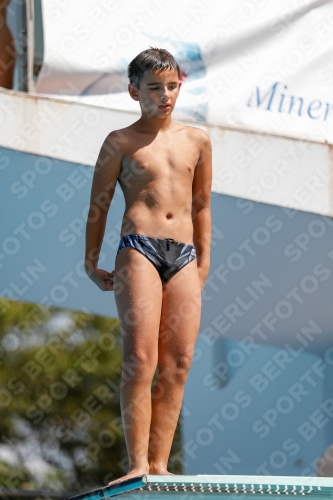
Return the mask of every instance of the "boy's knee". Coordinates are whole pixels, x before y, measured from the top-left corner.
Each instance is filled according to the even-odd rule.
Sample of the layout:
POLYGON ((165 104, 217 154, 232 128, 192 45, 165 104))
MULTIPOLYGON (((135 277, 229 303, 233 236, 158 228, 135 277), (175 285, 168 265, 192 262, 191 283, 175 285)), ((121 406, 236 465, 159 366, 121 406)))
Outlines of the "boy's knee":
POLYGON ((180 383, 185 384, 191 365, 192 361, 192 355, 184 354, 179 356, 173 360, 173 368, 171 371, 171 378, 172 376, 174 382, 176 383, 180 383))
POLYGON ((133 353, 128 356, 124 357, 122 365, 123 377, 128 379, 140 377, 140 381, 148 380, 152 380, 156 369, 157 362, 152 354, 152 353, 140 349, 133 353))

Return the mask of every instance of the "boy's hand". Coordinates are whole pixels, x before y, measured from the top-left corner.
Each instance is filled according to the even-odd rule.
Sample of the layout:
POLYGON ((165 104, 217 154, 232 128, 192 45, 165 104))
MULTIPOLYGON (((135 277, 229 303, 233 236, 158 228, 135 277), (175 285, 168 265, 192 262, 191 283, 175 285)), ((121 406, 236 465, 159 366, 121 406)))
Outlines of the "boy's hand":
POLYGON ((91 271, 89 270, 87 273, 90 279, 103 291, 112 291, 113 289, 113 285, 114 269, 111 273, 105 270, 98 268, 96 268, 91 271))

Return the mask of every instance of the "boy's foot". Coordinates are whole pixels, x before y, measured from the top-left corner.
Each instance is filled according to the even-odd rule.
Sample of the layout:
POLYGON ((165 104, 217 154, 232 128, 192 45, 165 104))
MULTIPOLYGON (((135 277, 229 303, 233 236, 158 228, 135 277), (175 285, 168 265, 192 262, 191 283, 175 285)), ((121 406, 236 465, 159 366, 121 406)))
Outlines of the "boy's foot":
POLYGON ((149 470, 149 474, 158 475, 176 475, 170 472, 165 468, 161 468, 154 466, 150 466, 149 470))
POLYGON ((142 475, 147 474, 149 473, 148 468, 146 469, 135 469, 124 476, 109 482, 107 486, 111 485, 116 484, 120 482, 124 481, 133 477, 141 476, 142 475))
POLYGON ((158 472, 153 472, 149 471, 149 474, 156 475, 176 475, 168 471, 158 472))

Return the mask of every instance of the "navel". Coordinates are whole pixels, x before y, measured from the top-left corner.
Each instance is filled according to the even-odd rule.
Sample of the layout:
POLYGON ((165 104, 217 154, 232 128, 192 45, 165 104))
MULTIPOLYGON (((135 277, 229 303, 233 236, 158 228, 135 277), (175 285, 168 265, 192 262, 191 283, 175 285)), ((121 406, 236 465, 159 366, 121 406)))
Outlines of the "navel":
POLYGON ((172 218, 172 214, 171 213, 167 213, 166 216, 167 219, 171 219, 172 218))

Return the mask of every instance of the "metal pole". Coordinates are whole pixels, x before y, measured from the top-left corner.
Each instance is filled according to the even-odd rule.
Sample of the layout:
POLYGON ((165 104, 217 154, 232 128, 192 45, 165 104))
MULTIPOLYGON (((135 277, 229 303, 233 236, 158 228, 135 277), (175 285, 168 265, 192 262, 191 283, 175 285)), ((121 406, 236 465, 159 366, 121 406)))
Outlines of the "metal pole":
POLYGON ((17 5, 18 9, 17 14, 17 24, 19 33, 17 39, 18 45, 17 49, 18 81, 18 90, 27 92, 28 88, 27 81, 27 21, 26 0, 21 0, 21 2, 17 5))
POLYGON ((26 37, 27 45, 27 92, 33 92, 35 88, 34 79, 34 66, 35 44, 34 19, 34 0, 27 0, 26 7, 26 11, 27 39, 26 37))

